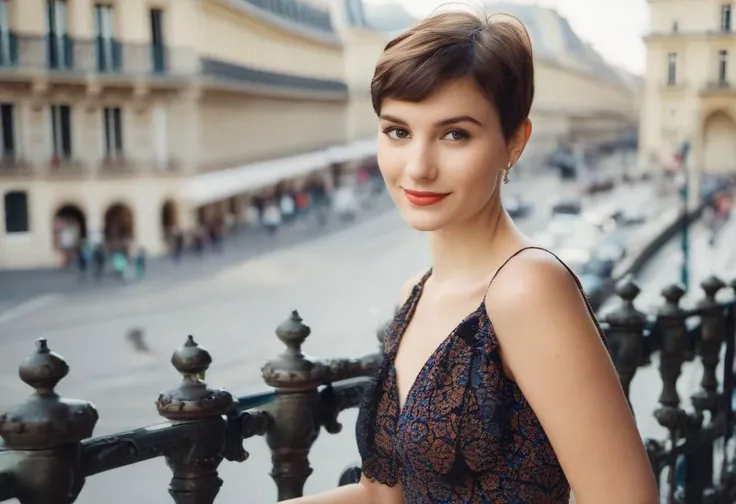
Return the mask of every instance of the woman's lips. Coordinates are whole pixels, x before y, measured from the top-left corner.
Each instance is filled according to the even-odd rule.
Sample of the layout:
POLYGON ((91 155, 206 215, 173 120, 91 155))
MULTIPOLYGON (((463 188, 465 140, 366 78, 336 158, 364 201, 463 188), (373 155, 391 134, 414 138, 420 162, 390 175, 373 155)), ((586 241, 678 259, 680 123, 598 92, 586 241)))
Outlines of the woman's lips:
POLYGON ((418 191, 403 189, 405 195, 411 204, 418 206, 428 206, 433 205, 439 202, 449 195, 451 193, 440 193, 425 191, 418 191))

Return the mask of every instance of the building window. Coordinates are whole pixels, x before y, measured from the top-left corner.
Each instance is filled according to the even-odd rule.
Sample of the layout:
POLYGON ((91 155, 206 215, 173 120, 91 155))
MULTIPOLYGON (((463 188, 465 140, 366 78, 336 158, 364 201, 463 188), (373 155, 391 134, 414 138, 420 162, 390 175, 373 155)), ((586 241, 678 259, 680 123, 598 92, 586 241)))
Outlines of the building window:
POLYGON ((150 16, 151 42, 151 53, 152 71, 158 73, 166 71, 166 60, 164 34, 164 11, 161 9, 150 9, 150 16))
POLYGON ((105 137, 105 152, 107 160, 122 158, 123 153, 122 130, 122 116, 121 109, 116 107, 112 108, 107 107, 103 109, 103 114, 105 137))
POLYGON ((679 25, 677 21, 673 21, 672 26, 672 31, 673 33, 677 33, 679 29, 679 25))
POLYGON ((668 56, 667 81, 667 85, 672 86, 676 85, 677 55, 676 53, 669 53, 668 56))
POLYGON ((732 15, 732 4, 725 4, 721 6, 720 28, 722 32, 730 32, 732 29, 732 23, 731 19, 732 15))
POLYGON ((17 61, 17 45, 16 40, 10 28, 10 18, 9 13, 8 0, 0 0, 0 66, 7 66, 14 65, 17 61))
POLYGON ((72 66, 72 43, 71 39, 68 35, 66 25, 67 24, 66 3, 64 0, 49 0, 48 5, 48 63, 50 68, 55 69, 70 69, 72 66))
POLYGON ((718 71, 718 80, 719 84, 724 84, 728 81, 727 74, 728 51, 724 50, 719 50, 718 71))
POLYGON ((13 191, 5 194, 4 199, 5 227, 6 234, 19 233, 25 233, 30 232, 28 204, 28 197, 26 192, 22 191, 13 191))
POLYGON ((0 159, 5 160, 11 160, 15 158, 15 136, 14 113, 14 108, 13 104, 3 103, 0 106, 0 159))
POLYGON ((97 67, 99 71, 119 71, 121 67, 121 55, 120 46, 114 38, 114 6, 106 4, 97 4, 95 8, 96 41, 97 57, 97 67))
POLYGON ((67 105, 53 105, 51 108, 51 119, 53 146, 53 152, 54 160, 59 161, 67 161, 71 159, 72 153, 71 108, 67 105))

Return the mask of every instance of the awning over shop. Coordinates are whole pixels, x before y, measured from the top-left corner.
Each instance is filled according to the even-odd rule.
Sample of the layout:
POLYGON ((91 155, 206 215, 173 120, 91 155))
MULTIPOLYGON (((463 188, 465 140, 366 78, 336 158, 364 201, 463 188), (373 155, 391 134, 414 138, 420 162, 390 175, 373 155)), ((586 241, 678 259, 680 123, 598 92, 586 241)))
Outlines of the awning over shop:
POLYGON ((233 168, 197 175, 185 182, 180 193, 181 201, 196 207, 222 200, 237 195, 259 190, 274 185, 283 180, 287 180, 325 168, 332 164, 356 160, 375 155, 377 146, 375 138, 332 147, 319 151, 293 156, 265 161, 249 163, 233 168))

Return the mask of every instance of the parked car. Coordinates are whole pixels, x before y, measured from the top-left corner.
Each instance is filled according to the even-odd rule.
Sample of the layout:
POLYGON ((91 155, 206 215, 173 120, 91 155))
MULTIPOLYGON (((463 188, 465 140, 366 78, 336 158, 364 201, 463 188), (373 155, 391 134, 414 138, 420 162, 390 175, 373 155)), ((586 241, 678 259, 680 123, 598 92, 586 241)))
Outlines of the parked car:
POLYGON ((518 219, 526 217, 532 212, 532 206, 522 198, 518 196, 503 197, 503 203, 504 207, 510 216, 515 219, 518 219))
POLYGON ((562 200, 553 205, 552 210, 552 215, 564 214, 573 215, 579 215, 582 210, 582 206, 580 201, 576 199, 571 199, 567 200, 562 200))
POLYGON ((626 209, 618 212, 614 215, 617 225, 622 226, 631 226, 643 224, 647 219, 647 213, 642 210, 636 210, 626 209))
POLYGON ((605 192, 611 191, 615 186, 615 180, 611 177, 606 176, 604 177, 600 176, 596 176, 588 181, 583 187, 583 193, 589 195, 593 195, 605 192))

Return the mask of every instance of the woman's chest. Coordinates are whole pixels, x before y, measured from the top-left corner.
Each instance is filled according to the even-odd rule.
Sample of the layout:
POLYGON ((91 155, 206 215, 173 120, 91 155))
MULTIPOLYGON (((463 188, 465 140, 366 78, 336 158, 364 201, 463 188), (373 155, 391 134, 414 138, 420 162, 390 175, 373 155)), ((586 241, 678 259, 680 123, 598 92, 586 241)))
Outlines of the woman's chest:
MULTIPOLYGON (((405 404, 396 415, 396 436, 394 440, 394 453, 403 466, 411 468, 415 471, 423 470, 438 474, 449 474, 462 460, 462 466, 480 472, 488 470, 497 460, 495 456, 501 447, 504 416, 499 414, 500 408, 490 412, 484 409, 473 386, 474 382, 470 366, 457 359, 454 366, 433 367, 425 374, 420 376, 405 404)), ((495 394, 502 391, 485 390, 485 393, 495 394)), ((475 386, 482 385, 476 380, 475 386)))

